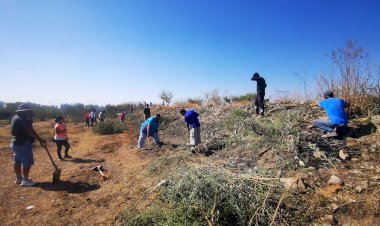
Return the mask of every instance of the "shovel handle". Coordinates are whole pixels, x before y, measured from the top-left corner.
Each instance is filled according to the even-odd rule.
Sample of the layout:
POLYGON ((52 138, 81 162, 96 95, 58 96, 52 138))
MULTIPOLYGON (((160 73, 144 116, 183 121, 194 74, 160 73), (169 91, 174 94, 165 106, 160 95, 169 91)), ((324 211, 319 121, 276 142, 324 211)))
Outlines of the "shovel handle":
POLYGON ((58 170, 58 167, 55 163, 46 145, 42 147, 46 148, 45 149, 53 165, 56 170, 58 170))

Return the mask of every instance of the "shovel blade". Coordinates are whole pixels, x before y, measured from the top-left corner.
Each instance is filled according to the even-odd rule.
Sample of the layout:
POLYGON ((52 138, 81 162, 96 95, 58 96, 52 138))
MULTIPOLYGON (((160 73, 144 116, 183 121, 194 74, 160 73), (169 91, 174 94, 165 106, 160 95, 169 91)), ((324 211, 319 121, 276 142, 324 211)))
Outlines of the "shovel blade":
POLYGON ((60 182, 61 169, 56 169, 53 173, 53 177, 52 184, 56 184, 56 183, 60 182))

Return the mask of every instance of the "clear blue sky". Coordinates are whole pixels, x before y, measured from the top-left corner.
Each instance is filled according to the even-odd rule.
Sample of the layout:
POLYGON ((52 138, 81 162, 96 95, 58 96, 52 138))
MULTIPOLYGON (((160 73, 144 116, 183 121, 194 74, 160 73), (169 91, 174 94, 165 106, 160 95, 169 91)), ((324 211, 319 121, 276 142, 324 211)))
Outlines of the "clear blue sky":
POLYGON ((0 0, 0 100, 8 102, 19 101, 30 101, 43 104, 75 103, 96 104, 118 103, 143 100, 157 102, 160 90, 171 90, 177 100, 201 96, 212 89, 227 90, 229 94, 242 94, 255 90, 255 83, 250 81, 252 74, 257 71, 268 81, 267 96, 277 95, 275 90, 296 90, 298 81, 292 73, 307 70, 311 85, 315 83, 312 77, 322 72, 330 72, 331 62, 324 54, 330 50, 343 47, 347 39, 358 40, 360 45, 370 52, 374 64, 380 64, 380 0, 265 0, 260 1, 248 0, 114 0, 107 1, 101 0, 0 0))

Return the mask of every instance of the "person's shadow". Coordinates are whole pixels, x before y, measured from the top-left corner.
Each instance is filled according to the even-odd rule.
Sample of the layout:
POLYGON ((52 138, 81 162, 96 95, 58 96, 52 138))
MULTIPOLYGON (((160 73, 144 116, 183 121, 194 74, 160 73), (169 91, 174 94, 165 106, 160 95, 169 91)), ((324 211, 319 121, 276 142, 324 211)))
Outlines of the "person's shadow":
POLYGON ((101 163, 106 161, 103 159, 98 159, 100 160, 94 159, 90 159, 74 158, 66 158, 63 160, 67 162, 80 163, 101 163))
POLYGON ((74 193, 78 194, 79 193, 83 193, 99 189, 101 186, 98 184, 91 184, 83 182, 61 181, 55 184, 48 182, 46 182, 36 183, 34 187, 38 187, 44 189, 42 190, 51 191, 64 191, 70 193, 74 193))
POLYGON ((369 135, 375 132, 376 132, 377 128, 374 124, 370 122, 370 123, 358 125, 360 126, 353 128, 348 128, 347 136, 353 138, 358 138, 369 135))

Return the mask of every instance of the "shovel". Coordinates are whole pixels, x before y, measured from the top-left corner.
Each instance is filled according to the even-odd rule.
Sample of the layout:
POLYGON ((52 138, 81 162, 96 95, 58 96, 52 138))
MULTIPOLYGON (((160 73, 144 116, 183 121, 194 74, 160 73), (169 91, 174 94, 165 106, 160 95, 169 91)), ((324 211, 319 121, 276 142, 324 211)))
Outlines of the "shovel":
POLYGON ((57 165, 55 163, 47 147, 48 146, 44 146, 45 149, 50 159, 55 170, 54 169, 53 175, 52 184, 58 183, 60 181, 61 169, 59 169, 57 165))

